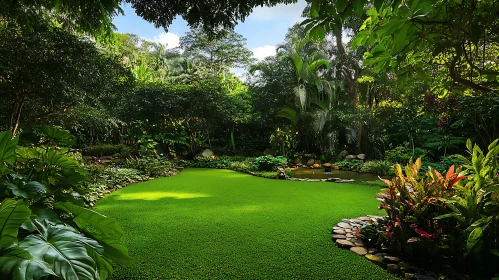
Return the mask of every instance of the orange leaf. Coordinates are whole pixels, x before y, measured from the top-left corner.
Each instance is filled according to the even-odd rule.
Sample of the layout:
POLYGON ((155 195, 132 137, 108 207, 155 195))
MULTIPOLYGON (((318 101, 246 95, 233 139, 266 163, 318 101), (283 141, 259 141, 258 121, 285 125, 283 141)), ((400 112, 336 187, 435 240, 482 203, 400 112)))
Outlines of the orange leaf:
POLYGON ((451 165, 451 166, 447 172, 446 174, 446 178, 444 179, 448 180, 455 174, 454 171, 455 166, 453 165, 451 165))

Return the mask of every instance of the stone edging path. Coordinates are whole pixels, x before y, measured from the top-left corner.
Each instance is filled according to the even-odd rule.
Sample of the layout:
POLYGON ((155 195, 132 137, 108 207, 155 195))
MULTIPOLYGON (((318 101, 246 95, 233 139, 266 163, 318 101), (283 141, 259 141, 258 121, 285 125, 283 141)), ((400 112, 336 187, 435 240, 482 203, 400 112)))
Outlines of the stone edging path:
POLYGON ((333 228, 332 233, 332 239, 338 247, 348 249, 359 256, 363 256, 380 267, 387 269, 390 273, 397 274, 407 279, 435 280, 435 278, 425 274, 417 274, 417 268, 412 266, 407 263, 401 261, 398 257, 388 254, 388 252, 374 248, 368 248, 364 243, 359 236, 360 230, 363 226, 377 223, 379 219, 383 219, 386 217, 370 215, 353 219, 344 219, 333 228))

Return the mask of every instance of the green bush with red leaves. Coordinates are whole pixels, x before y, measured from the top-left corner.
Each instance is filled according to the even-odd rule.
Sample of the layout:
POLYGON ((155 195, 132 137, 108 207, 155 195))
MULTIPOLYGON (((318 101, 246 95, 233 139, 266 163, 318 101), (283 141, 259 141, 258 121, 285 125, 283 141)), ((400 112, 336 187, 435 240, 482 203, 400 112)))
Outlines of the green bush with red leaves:
MULTIPOLYGON (((395 176, 391 181, 383 180, 389 187, 376 197, 381 201, 380 208, 384 209, 388 215, 387 219, 379 224, 377 231, 378 236, 371 239, 376 241, 378 246, 387 247, 400 254, 403 258, 421 266, 436 271, 456 271, 474 277, 492 277, 499 272, 499 169, 498 160, 499 150, 498 139, 489 146, 486 153, 468 140, 467 146, 470 158, 460 157, 466 163, 457 169, 453 164, 444 175, 430 167, 425 174, 421 174, 421 159, 412 161, 403 169, 398 163, 394 168, 395 176)), ((373 229, 369 227, 369 232, 365 232, 364 236, 372 236, 373 229)))

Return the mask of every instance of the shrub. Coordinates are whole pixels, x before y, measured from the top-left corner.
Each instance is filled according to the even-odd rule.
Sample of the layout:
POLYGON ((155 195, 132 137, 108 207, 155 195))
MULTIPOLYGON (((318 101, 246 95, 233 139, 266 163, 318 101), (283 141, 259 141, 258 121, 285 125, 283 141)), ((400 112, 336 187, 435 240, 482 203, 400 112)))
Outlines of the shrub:
POLYGON ((350 160, 344 160, 333 164, 334 166, 338 166, 343 168, 347 168, 356 170, 360 170, 361 169, 363 164, 362 160, 354 159, 350 160))
POLYGON ((99 145, 89 146, 83 149, 83 155, 90 156, 100 157, 105 156, 117 156, 121 158, 128 158, 132 153, 132 149, 129 147, 123 144, 114 145, 112 144, 97 144, 99 145))
POLYGON ((366 162, 361 166, 360 171, 368 173, 372 173, 382 175, 386 175, 393 174, 392 167, 393 164, 390 162, 382 160, 374 160, 366 162))
MULTIPOLYGON (((395 176, 392 181, 383 180, 388 186, 385 192, 378 195, 382 209, 386 210, 388 218, 381 232, 380 240, 384 240, 382 246, 388 246, 407 259, 429 268, 438 270, 444 267, 450 267, 477 278, 488 278, 498 272, 496 264, 499 253, 499 179, 497 175, 499 171, 498 157, 499 153, 498 139, 489 146, 487 155, 477 145, 473 146, 469 140, 467 144, 468 152, 472 155, 471 159, 460 157, 465 163, 463 172, 452 165, 447 171, 445 176, 429 166, 426 175, 420 176, 421 160, 419 159, 414 163, 410 162, 405 168, 405 175, 400 165, 394 166, 395 176)), ((364 235, 371 235, 373 229, 369 229, 364 235)))
POLYGON ((404 145, 400 145, 392 149, 385 152, 385 160, 395 163, 406 164, 412 158, 418 158, 425 159, 428 154, 429 156, 429 151, 425 149, 419 148, 414 148, 414 152, 409 146, 409 143, 405 142, 404 145))
POLYGON ((136 169, 141 171, 145 175, 149 177, 160 177, 168 175, 168 172, 175 169, 175 165, 172 163, 164 159, 155 157, 131 157, 124 161, 124 167, 136 169))
POLYGON ((280 167, 286 164, 287 164, 287 158, 282 156, 278 156, 276 157, 269 155, 265 156, 262 156, 258 157, 253 160, 253 164, 256 170, 261 171, 275 171, 280 167))

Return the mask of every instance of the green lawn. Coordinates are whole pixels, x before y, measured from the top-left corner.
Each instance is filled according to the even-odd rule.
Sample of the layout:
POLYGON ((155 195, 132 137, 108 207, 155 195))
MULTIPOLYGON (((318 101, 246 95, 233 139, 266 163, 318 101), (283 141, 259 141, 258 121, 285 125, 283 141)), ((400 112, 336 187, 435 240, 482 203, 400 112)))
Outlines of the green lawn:
POLYGON ((393 279, 391 275, 368 261, 346 250, 338 249, 331 241, 331 227, 343 218, 349 218, 369 214, 379 214, 374 196, 379 191, 379 187, 350 184, 340 184, 317 182, 282 181, 266 179, 226 170, 198 169, 188 169, 176 176, 140 183, 115 192, 102 199, 96 206, 97 210, 116 219, 125 231, 130 254, 137 259, 136 265, 116 268, 113 279, 339 279, 393 279))

